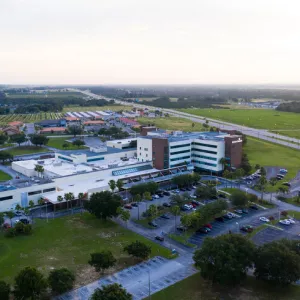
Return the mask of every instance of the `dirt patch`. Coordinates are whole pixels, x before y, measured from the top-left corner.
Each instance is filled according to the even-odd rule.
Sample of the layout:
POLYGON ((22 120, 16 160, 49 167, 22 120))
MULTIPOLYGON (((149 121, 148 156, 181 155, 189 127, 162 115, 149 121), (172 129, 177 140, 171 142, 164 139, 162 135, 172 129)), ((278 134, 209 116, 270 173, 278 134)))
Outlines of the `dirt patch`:
POLYGON ((80 218, 74 218, 67 220, 66 224, 67 223, 68 223, 74 228, 87 229, 92 228, 92 226, 87 224, 88 223, 86 223, 80 218))
POLYGON ((123 233, 113 232, 101 232, 96 235, 99 236, 101 238, 109 239, 110 238, 116 237, 122 235, 123 235, 123 233))

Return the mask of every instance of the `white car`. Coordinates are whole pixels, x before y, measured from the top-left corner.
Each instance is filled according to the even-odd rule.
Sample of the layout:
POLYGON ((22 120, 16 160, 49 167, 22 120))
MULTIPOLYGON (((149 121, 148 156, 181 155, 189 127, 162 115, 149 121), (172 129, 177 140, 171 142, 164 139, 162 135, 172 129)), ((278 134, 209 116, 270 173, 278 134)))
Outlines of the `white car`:
POLYGON ((194 195, 190 195, 190 198, 195 199, 196 199, 198 198, 194 195))
POLYGON ((289 220, 285 219, 284 220, 280 220, 279 223, 285 225, 290 225, 291 224, 289 220))
POLYGON ((270 222, 270 220, 265 217, 260 217, 259 220, 263 222, 270 222))
POLYGON ((291 224, 295 224, 296 223, 295 220, 291 219, 287 219, 290 223, 291 224))
POLYGON ((153 197, 155 199, 159 199, 160 197, 158 195, 154 194, 153 197))

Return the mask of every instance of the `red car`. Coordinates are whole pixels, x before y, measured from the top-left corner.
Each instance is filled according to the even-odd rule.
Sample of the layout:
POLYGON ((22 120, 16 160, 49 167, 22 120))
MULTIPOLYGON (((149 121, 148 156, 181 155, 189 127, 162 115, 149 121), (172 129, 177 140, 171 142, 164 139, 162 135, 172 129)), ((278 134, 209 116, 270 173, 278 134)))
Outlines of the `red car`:
POLYGON ((128 209, 132 209, 132 208, 131 204, 127 204, 123 206, 125 207, 124 208, 128 209))
POLYGON ((210 229, 212 229, 212 225, 208 223, 209 224, 204 224, 206 225, 202 226, 210 229))

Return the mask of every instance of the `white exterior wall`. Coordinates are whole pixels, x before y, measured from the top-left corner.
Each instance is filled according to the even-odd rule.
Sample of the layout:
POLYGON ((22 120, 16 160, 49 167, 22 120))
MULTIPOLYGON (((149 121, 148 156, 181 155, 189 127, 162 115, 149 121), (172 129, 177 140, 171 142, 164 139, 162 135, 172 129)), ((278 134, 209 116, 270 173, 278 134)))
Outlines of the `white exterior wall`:
POLYGON ((223 170, 223 166, 219 162, 221 158, 225 157, 225 141, 203 140, 197 139, 192 142, 197 143, 213 145, 217 146, 217 148, 214 148, 197 145, 193 144, 192 149, 197 149, 205 151, 211 151, 216 152, 216 154, 201 152, 193 150, 192 151, 192 155, 198 155, 210 157, 215 158, 215 160, 211 160, 209 159, 192 156, 194 161, 199 161, 203 162, 203 164, 196 162, 194 162, 195 167, 201 168, 209 170, 216 172, 222 171, 223 170), (217 165, 215 166, 217 167, 204 164, 204 163, 215 164, 217 165))
POLYGON ((107 146, 110 147, 114 148, 123 149, 123 147, 127 147, 129 146, 131 141, 134 141, 138 139, 134 138, 131 138, 133 139, 124 139, 108 141, 106 143, 107 146))
MULTIPOLYGON (((39 190, 43 192, 42 193, 30 196, 28 196, 28 201, 32 200, 36 203, 43 195, 47 196, 48 193, 53 193, 53 191, 45 193, 43 191, 46 189, 52 188, 61 189, 60 187, 64 186, 69 185, 69 187, 75 186, 85 180, 89 180, 92 182, 94 181, 96 186, 96 181, 101 180, 105 180, 107 177, 112 175, 112 171, 129 168, 136 165, 126 165, 117 168, 107 169, 99 171, 91 172, 80 174, 61 177, 53 179, 53 182, 45 184, 37 184, 26 187, 13 190, 0 192, 0 198, 9 196, 13 196, 13 199, 0 201, 0 212, 5 211, 11 210, 12 206, 19 204, 21 205, 21 194, 39 190)), ((101 187, 81 192, 85 192, 92 193, 98 191, 105 190, 109 190, 109 186, 101 186, 101 187)), ((140 163, 139 166, 148 165, 149 161, 144 163, 140 163)))
POLYGON ((186 162, 191 163, 191 140, 181 140, 183 141, 169 142, 169 166, 171 167, 178 164, 183 164, 186 162), (175 148, 173 148, 171 147, 183 145, 185 144, 190 144, 187 146, 175 148), (180 152, 182 151, 189 151, 189 152, 177 154, 170 154, 176 152, 180 152), (172 161, 172 159, 177 159, 179 160, 172 161), (189 156, 189 158, 183 158, 186 157, 189 156))
POLYGON ((152 151, 153 153, 152 146, 152 139, 140 138, 138 138, 137 141, 137 157, 139 162, 148 161, 152 161, 153 159, 152 151))

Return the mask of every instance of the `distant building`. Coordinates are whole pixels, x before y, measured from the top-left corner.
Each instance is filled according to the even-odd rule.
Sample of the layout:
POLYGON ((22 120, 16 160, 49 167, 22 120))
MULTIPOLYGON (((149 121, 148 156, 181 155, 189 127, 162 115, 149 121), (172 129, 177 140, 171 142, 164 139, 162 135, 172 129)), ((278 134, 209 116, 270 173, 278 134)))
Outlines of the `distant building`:
POLYGON ((66 127, 45 127, 47 128, 42 128, 44 129, 40 130, 40 134, 56 133, 62 133, 66 132, 66 127))
POLYGON ((49 127, 66 127, 67 123, 66 119, 55 119, 53 120, 47 120, 41 121, 37 123, 35 123, 35 125, 46 128, 49 127))
POLYGON ((8 127, 2 129, 2 131, 8 135, 9 136, 16 135, 14 134, 19 134, 20 132, 20 130, 16 127, 12 126, 8 126, 8 127))
POLYGON ((13 127, 17 127, 18 129, 24 125, 24 123, 20 121, 12 121, 14 122, 9 122, 8 125, 13 127))
POLYGON ((130 126, 132 126, 140 124, 136 121, 128 118, 120 117, 119 119, 121 120, 119 121, 125 125, 130 126))

